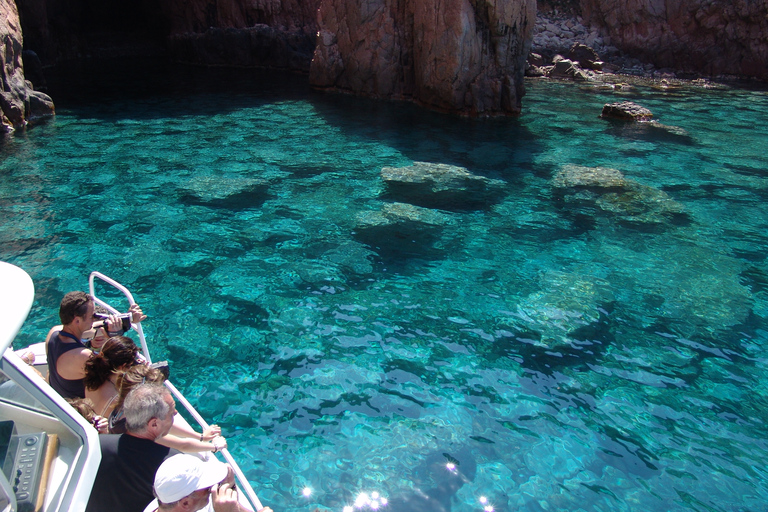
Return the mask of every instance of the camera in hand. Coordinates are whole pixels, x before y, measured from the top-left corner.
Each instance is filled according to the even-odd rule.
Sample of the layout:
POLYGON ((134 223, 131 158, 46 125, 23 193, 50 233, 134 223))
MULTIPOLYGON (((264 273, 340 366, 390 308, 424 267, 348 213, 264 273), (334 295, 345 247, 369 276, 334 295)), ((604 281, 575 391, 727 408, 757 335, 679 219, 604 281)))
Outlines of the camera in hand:
POLYGON ((99 322, 94 322, 93 327, 98 328, 104 327, 110 336, 116 336, 121 335, 130 330, 132 314, 130 313, 124 313, 113 315, 121 320, 122 324, 118 331, 111 331, 107 325, 107 320, 110 316, 99 313, 94 313, 92 317, 99 322))

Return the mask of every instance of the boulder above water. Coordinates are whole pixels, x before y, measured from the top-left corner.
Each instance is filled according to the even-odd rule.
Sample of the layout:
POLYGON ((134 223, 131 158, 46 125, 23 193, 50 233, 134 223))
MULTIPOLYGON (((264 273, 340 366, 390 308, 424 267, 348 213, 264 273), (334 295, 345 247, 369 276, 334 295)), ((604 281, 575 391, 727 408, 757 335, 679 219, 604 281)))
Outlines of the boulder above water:
POLYGON ((584 81, 589 80, 589 76, 579 65, 578 63, 568 59, 561 58, 556 60, 552 66, 545 68, 547 70, 546 75, 550 78, 572 79, 579 81, 584 81))
POLYGON ((381 171, 381 176, 385 183, 390 196, 397 200, 431 208, 441 208, 450 210, 477 209, 496 201, 505 188, 505 182, 475 175, 463 167, 439 163, 415 162, 411 165, 404 167, 384 167, 381 171))
POLYGON ((650 121, 653 117, 652 112, 648 109, 630 101, 625 101, 621 102, 611 103, 604 105, 601 116, 603 118, 608 118, 631 121, 650 121))
POLYGON ((597 71, 602 70, 603 63, 599 55, 593 48, 581 43, 575 43, 568 51, 567 58, 578 63, 583 68, 597 71))

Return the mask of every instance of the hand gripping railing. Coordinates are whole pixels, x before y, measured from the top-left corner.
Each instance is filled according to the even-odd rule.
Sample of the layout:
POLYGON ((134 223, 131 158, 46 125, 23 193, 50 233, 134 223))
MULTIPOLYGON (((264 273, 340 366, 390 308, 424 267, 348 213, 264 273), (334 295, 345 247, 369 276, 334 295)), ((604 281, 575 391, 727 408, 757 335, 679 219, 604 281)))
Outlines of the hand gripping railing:
MULTIPOLYGON (((95 293, 95 278, 98 278, 123 293, 130 305, 136 304, 129 290, 121 284, 105 275, 94 271, 89 275, 89 291, 95 302, 101 305, 115 315, 121 312, 97 297, 95 293)), ((226 448, 219 451, 232 468, 236 478, 251 504, 255 507, 255 511, 261 510, 263 506, 243 473, 229 452, 226 448)), ((164 384, 195 420, 204 431, 209 425, 174 385, 167 379, 164 384)), ((152 363, 141 323, 131 323, 139 337, 143 354, 149 364, 152 363)))

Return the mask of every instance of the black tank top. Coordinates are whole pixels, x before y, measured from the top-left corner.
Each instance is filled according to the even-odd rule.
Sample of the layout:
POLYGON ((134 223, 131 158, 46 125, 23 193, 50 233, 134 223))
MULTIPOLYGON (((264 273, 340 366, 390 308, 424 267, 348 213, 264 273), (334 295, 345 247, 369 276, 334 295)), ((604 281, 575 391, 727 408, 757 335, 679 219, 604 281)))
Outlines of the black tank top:
POLYGON ((72 350, 86 348, 82 341, 70 334, 62 331, 53 334, 46 347, 47 351, 49 385, 55 390, 64 398, 85 398, 85 390, 83 379, 65 379, 58 374, 56 367, 57 362, 60 356, 72 350), (72 343, 67 343, 63 342, 62 337, 70 338, 75 341, 72 343))

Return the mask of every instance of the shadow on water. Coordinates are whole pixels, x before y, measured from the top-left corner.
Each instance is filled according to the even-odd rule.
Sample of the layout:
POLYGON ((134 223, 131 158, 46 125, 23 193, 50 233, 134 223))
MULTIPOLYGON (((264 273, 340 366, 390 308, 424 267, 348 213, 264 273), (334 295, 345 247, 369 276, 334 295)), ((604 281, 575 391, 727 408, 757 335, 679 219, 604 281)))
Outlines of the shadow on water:
POLYGON ((444 452, 437 452, 429 455, 421 465, 414 470, 415 491, 391 497, 386 509, 395 512, 448 512, 452 510, 452 504, 454 497, 460 488, 475 479, 477 467, 476 462, 469 448, 465 447, 452 453, 444 452))
POLYGON ((440 240, 440 229, 403 223, 358 229, 354 236, 360 242, 371 248, 377 256, 376 260, 378 264, 391 270, 403 270, 415 261, 435 261, 444 257, 444 251, 435 245, 440 240))
POLYGON ((89 117, 140 119, 153 119, 157 117, 180 117, 190 115, 215 115, 277 101, 304 99, 311 93, 306 75, 272 70, 230 68, 209 68, 172 63, 162 59, 114 59, 116 60, 69 63, 46 70, 48 92, 58 109, 82 110, 89 117), (227 94, 228 102, 206 102, 205 95, 218 95, 227 94), (149 101, 155 108, 131 108, 130 103, 141 104, 149 101))
MULTIPOLYGON (((508 117, 486 118, 469 118, 430 111, 410 103, 368 99, 335 94, 312 95, 312 102, 315 109, 329 124, 345 132, 348 137, 383 142, 411 160, 447 164, 464 167, 476 175, 503 180, 512 185, 519 182, 520 172, 529 172, 534 163, 534 156, 545 149, 538 138, 533 134, 516 118, 508 117), (404 131, 403 126, 410 127, 404 131)), ((406 162, 397 165, 410 165, 406 162)))
POLYGON ((204 198, 199 195, 192 193, 183 193, 179 194, 179 201, 183 204, 193 206, 203 206, 216 209, 224 209, 234 211, 240 211, 250 209, 258 208, 266 201, 274 196, 270 194, 267 186, 259 185, 247 187, 236 193, 220 197, 204 198))

